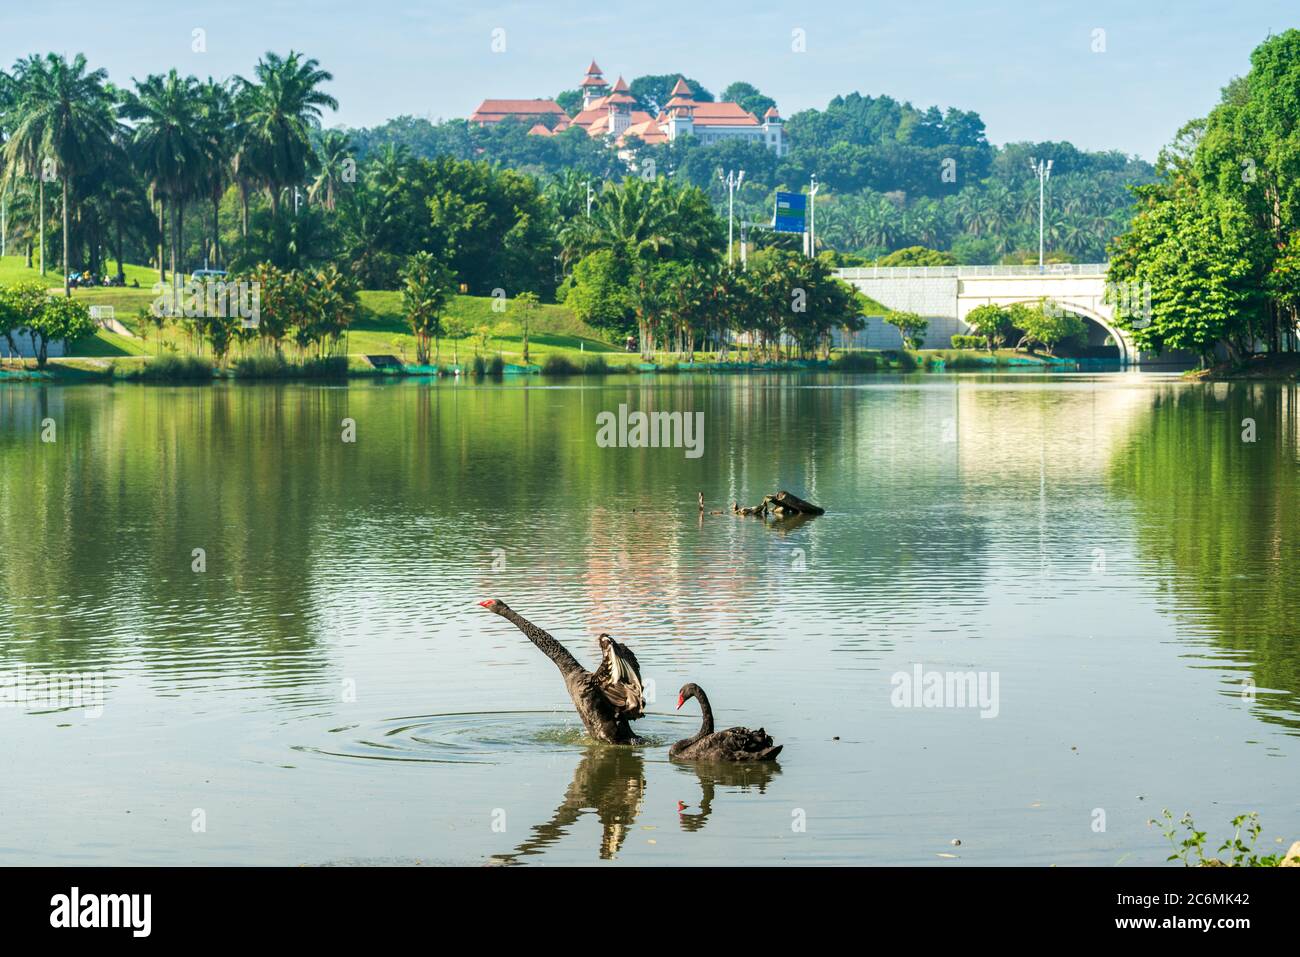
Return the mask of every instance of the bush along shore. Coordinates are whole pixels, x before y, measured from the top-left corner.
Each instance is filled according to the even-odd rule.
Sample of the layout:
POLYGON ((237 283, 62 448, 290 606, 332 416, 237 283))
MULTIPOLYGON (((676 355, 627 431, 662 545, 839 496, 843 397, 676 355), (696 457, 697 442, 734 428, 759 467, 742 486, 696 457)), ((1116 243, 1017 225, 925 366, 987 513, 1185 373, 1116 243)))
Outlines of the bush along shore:
POLYGON ((1077 360, 1025 354, 1009 355, 952 350, 915 352, 903 350, 867 351, 839 352, 829 359, 751 360, 734 353, 725 360, 713 356, 645 362, 634 356, 612 362, 603 354, 586 355, 552 352, 538 364, 511 363, 499 355, 476 356, 467 361, 447 363, 403 362, 393 356, 331 355, 292 358, 276 354, 242 356, 218 363, 211 356, 168 352, 149 357, 77 358, 53 359, 40 369, 32 360, 5 360, 0 366, 0 382, 21 381, 62 382, 96 381, 194 383, 224 380, 305 380, 398 377, 490 380, 529 375, 562 378, 616 375, 837 372, 842 373, 913 373, 1012 368, 1068 371, 1078 367, 1077 360))

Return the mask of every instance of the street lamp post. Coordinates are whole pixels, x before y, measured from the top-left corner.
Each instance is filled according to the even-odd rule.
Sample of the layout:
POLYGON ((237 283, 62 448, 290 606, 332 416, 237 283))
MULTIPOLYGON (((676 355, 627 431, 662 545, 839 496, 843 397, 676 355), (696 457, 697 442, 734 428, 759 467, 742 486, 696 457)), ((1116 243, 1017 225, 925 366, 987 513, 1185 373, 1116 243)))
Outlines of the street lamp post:
POLYGON ((1040 160, 1030 157, 1030 167, 1038 177, 1040 186, 1039 244, 1039 266, 1041 271, 1044 265, 1044 221, 1045 183, 1049 179, 1053 163, 1052 159, 1040 160))
POLYGON ((810 180, 810 187, 808 199, 808 215, 807 254, 809 258, 816 258, 815 243, 815 197, 820 187, 814 173, 810 180))
POLYGON ((741 186, 745 173, 743 169, 727 171, 724 176, 723 171, 719 169, 719 180, 726 184, 728 189, 728 268, 732 268, 733 258, 734 228, 734 193, 741 186))

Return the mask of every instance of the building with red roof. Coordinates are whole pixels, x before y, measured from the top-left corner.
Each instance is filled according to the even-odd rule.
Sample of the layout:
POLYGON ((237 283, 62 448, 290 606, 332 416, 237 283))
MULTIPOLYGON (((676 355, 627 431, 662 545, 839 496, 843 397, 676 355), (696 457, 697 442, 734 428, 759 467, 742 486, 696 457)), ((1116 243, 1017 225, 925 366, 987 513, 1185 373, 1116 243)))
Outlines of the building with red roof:
POLYGON ((554 100, 485 100, 470 118, 471 123, 490 124, 509 117, 531 122, 530 134, 553 135, 572 127, 582 128, 589 136, 610 138, 617 147, 624 147, 632 137, 650 145, 669 142, 680 136, 693 136, 706 145, 731 138, 760 143, 780 156, 789 151, 782 120, 775 107, 768 109, 761 120, 737 103, 697 101, 691 88, 681 76, 671 91, 671 97, 657 116, 637 108, 638 103, 621 75, 611 89, 594 58, 579 85, 583 100, 582 108, 571 119, 554 100))
POLYGON ((542 122, 545 126, 548 120, 552 125, 561 118, 567 119, 567 115, 562 107, 552 99, 488 99, 483 101, 475 112, 470 116, 469 120, 480 125, 489 125, 511 118, 527 121, 542 122))

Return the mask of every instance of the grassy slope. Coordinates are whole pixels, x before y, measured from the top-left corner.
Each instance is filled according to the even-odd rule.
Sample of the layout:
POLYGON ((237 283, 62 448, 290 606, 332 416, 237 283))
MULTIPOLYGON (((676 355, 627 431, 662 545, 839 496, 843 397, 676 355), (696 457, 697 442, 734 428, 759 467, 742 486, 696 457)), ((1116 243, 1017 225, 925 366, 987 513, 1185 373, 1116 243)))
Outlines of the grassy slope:
MULTIPOLYGON (((351 354, 396 354, 414 360, 415 342, 402 318, 400 293, 389 291, 362 291, 358 314, 348 336, 348 349, 351 354)), ((550 352, 579 353, 619 351, 561 305, 541 305, 530 322, 530 359, 541 362, 550 352)), ((487 325, 491 331, 488 352, 503 355, 508 362, 522 359, 522 334, 510 310, 495 312, 491 297, 457 296, 448 311, 448 317, 459 319, 471 330, 487 325)), ((140 330, 139 313, 156 298, 152 288, 158 275, 147 267, 126 265, 127 282, 138 281, 141 287, 76 289, 73 296, 91 305, 113 305, 116 318, 137 335, 140 330)), ((72 356, 102 358, 148 356, 158 351, 157 333, 150 328, 147 339, 131 338, 104 331, 73 345, 72 356)), ((40 278, 39 268, 27 269, 22 256, 0 257, 0 284, 40 278)), ((441 358, 448 362, 454 354, 463 361, 473 356, 475 347, 473 338, 443 341, 441 358)), ((43 279, 51 290, 61 289, 62 273, 51 268, 43 279)), ((163 336, 188 352, 189 346, 179 331, 169 328, 163 336)))
MULTIPOLYGON (((9 284, 24 279, 42 279, 39 267, 39 258, 34 257, 35 268, 27 269, 25 265, 25 257, 18 255, 0 256, 0 283, 9 284)), ((135 279, 147 291, 157 279, 157 272, 147 267, 127 264, 124 269, 128 285, 135 279)), ((58 250, 51 249, 47 272, 43 279, 50 288, 62 288, 63 274, 57 264, 58 250)), ((111 261, 105 268, 110 275, 116 275, 116 266, 111 261)))
MULTIPOLYGON (((113 305, 116 318, 138 336, 127 337, 100 330, 94 337, 73 344, 69 355, 81 358, 116 358, 147 357, 159 351, 158 334, 152 328, 145 330, 147 338, 140 338, 139 310, 146 309, 155 298, 153 287, 158 277, 153 269, 129 264, 124 267, 128 282, 139 281, 139 288, 99 288, 74 290, 74 296, 90 305, 113 305)), ((359 294, 360 308, 348 335, 348 352, 353 355, 392 354, 414 362, 415 344, 402 315, 399 291, 364 291, 359 294)), ((586 353, 603 353, 616 362, 629 355, 621 348, 605 340, 601 333, 585 324, 562 305, 543 305, 534 312, 530 325, 530 359, 538 364, 553 352, 579 358, 586 353)), ((490 297, 457 296, 448 311, 449 318, 458 318, 471 330, 487 326, 491 333, 487 349, 488 355, 499 354, 508 362, 522 362, 522 336, 513 311, 495 312, 490 297)), ((0 284, 40 278, 39 269, 26 269, 22 256, 0 257, 0 284)), ((440 344, 441 362, 468 361, 475 353, 476 343, 472 336, 456 340, 444 339, 440 344)), ((164 341, 173 341, 183 353, 193 349, 181 332, 171 327, 163 334, 164 341)), ((44 280, 52 290, 61 288, 62 274, 51 266, 44 280)), ((882 313, 886 310, 871 302, 867 314, 882 313)), ((657 356, 667 361, 675 360, 677 355, 664 352, 657 356)))

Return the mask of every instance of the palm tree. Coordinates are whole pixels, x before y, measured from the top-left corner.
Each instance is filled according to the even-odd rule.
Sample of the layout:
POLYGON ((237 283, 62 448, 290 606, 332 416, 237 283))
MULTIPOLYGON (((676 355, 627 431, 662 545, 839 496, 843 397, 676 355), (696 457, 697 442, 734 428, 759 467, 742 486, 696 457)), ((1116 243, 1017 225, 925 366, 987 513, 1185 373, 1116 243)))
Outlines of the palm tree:
POLYGON ((241 210, 241 236, 247 240, 249 229, 249 195, 257 183, 258 169, 264 162, 261 157, 261 143, 253 135, 246 118, 252 110, 253 88, 241 85, 238 81, 232 81, 234 122, 233 141, 231 155, 231 172, 240 194, 241 210))
POLYGON ((210 202, 212 212, 211 255, 213 264, 222 262, 219 214, 221 199, 230 183, 232 156, 237 139, 234 99, 229 85, 210 78, 199 87, 199 112, 204 141, 204 160, 199 178, 206 197, 210 202))
POLYGON ((270 200, 273 217, 278 217, 282 190, 303 182, 312 161, 311 130, 319 127, 323 108, 338 109, 337 100, 316 88, 333 78, 329 72, 319 69, 318 61, 293 51, 285 58, 269 51, 254 68, 255 82, 236 77, 240 95, 237 100, 246 129, 247 142, 244 153, 244 162, 251 161, 250 175, 264 187, 270 200))
POLYGON ((355 177, 349 180, 348 171, 355 173, 355 160, 352 155, 354 146, 347 132, 329 129, 322 134, 317 150, 319 172, 308 192, 308 201, 319 202, 329 211, 335 211, 338 195, 345 183, 355 182, 355 177))
MULTIPOLYGON (((29 211, 34 233, 39 236, 39 256, 41 275, 46 274, 44 180, 41 176, 42 160, 39 137, 32 135, 21 141, 15 141, 14 134, 23 119, 23 101, 28 87, 35 84, 43 68, 40 58, 34 54, 16 63, 13 75, 5 78, 5 113, 4 190, 29 177, 37 182, 35 202, 29 211)), ((30 236, 27 250, 29 266, 31 261, 30 236)))
MULTIPOLYGON (((33 56, 17 64, 15 72, 18 85, 17 119, 5 148, 6 180, 15 175, 40 175, 43 208, 43 183, 56 177, 61 185, 63 263, 65 296, 70 296, 69 257, 71 208, 70 183, 74 177, 83 174, 99 163, 112 142, 116 127, 111 93, 106 84, 107 74, 103 69, 87 72, 86 56, 78 54, 70 63, 65 57, 51 53, 42 58, 33 56)), ((42 248, 44 252, 42 211, 42 248)))
POLYGON ((156 227, 152 209, 129 155, 130 140, 128 131, 122 130, 117 136, 105 167, 102 181, 97 188, 93 202, 100 210, 101 220, 112 229, 109 242, 116 265, 116 271, 119 281, 125 282, 124 262, 125 250, 125 238, 129 234, 148 241, 156 227))
POLYGON ((181 246, 183 231, 183 209, 185 201, 197 191, 207 164, 208 149, 200 106, 200 84, 193 76, 182 77, 173 68, 166 76, 152 75, 136 83, 136 92, 125 95, 122 107, 123 115, 137 122, 131 140, 137 167, 148 178, 152 195, 160 204, 160 230, 162 226, 161 206, 171 204, 171 264, 174 284, 183 268, 181 246))

